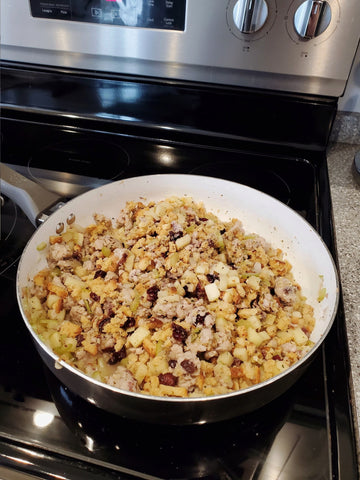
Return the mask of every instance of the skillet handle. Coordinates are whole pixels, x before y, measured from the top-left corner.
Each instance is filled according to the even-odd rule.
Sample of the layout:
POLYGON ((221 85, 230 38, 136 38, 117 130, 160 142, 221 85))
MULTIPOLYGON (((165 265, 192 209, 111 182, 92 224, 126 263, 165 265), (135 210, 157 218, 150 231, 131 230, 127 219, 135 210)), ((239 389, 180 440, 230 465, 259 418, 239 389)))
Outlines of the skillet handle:
POLYGON ((2 163, 0 166, 0 182, 1 192, 15 202, 24 212, 34 226, 37 226, 45 221, 48 216, 56 209, 60 207, 65 203, 61 201, 60 196, 45 189, 41 186, 2 163))

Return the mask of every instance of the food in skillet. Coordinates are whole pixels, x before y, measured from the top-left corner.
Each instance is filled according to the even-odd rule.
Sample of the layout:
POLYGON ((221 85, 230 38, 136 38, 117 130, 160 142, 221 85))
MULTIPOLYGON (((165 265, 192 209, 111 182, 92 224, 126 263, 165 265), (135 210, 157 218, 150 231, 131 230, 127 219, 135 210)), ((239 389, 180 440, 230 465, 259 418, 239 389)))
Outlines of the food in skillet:
POLYGON ((121 389, 159 396, 191 397, 221 394, 248 387, 277 375, 305 355, 314 344, 309 338, 315 323, 312 306, 308 305, 292 275, 291 266, 284 258, 282 251, 270 245, 260 235, 245 233, 239 219, 224 222, 188 197, 173 197, 156 203, 129 202, 115 221, 98 214, 94 214, 94 223, 84 228, 73 224, 64 233, 50 237, 48 246, 39 246, 47 257, 48 268, 39 272, 24 291, 24 306, 32 327, 43 341, 62 359, 91 377, 121 389))

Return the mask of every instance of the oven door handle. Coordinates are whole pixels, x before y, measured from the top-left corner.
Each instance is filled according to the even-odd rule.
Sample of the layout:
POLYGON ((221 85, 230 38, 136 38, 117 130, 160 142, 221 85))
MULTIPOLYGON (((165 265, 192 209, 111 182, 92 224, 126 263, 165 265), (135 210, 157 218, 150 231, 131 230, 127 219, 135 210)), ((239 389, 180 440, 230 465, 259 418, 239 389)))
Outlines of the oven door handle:
POLYGON ((44 188, 40 185, 24 176, 6 165, 2 163, 0 166, 0 192, 15 202, 24 212, 34 226, 37 226, 45 221, 52 212, 63 206, 66 200, 58 195, 44 188))

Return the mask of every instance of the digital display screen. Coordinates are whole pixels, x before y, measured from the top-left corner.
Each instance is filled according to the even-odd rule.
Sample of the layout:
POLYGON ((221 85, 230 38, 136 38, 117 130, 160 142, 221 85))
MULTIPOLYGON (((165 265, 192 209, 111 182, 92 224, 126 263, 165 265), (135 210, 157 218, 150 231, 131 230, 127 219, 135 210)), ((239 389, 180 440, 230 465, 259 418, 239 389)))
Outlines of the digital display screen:
POLYGON ((33 17, 65 20, 134 27, 184 31, 185 27, 185 18, 186 0, 61 0, 30 0, 31 13, 33 17))

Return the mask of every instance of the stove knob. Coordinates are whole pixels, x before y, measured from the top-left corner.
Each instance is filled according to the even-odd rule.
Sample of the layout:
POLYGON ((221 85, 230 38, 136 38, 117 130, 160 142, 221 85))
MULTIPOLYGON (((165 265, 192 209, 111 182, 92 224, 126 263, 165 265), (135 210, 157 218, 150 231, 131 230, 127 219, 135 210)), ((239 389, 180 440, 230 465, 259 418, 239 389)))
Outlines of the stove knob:
POLYGON ((295 30, 302 39, 307 40, 317 37, 325 31, 329 25, 331 20, 331 9, 328 2, 321 0, 307 0, 301 4, 296 11, 294 18, 294 22, 295 30))
POLYGON ((246 34, 250 34, 260 30, 263 26, 268 16, 268 8, 267 4, 265 0, 238 0, 235 4, 233 11, 233 19, 236 26, 242 33, 246 34))

